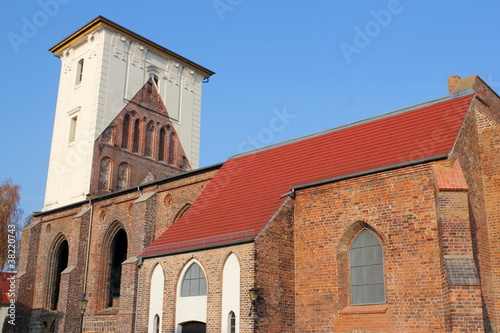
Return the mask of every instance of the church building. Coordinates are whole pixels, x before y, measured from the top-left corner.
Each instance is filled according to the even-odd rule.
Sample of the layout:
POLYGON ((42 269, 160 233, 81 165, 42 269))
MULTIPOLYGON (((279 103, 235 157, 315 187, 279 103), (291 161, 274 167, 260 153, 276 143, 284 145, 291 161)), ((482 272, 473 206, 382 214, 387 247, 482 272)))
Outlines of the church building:
POLYGON ((449 94, 429 101, 234 156, 217 165, 199 168, 201 88, 213 72, 100 16, 52 48, 62 65, 44 208, 23 232, 17 284, 17 332, 143 332, 193 333, 442 332, 500 332, 500 324, 500 188, 500 98, 479 76, 448 78, 449 94))

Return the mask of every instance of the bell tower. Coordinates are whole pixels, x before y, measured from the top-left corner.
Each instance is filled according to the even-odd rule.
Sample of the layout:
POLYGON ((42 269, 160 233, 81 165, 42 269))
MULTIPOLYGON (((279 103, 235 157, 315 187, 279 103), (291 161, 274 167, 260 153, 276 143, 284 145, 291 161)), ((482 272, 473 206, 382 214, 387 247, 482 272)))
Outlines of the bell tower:
POLYGON ((61 69, 45 197, 44 211, 85 200, 88 194, 97 195, 121 189, 198 167, 199 161, 201 99, 202 83, 215 73, 103 17, 98 17, 50 49, 55 56, 61 59, 61 69))

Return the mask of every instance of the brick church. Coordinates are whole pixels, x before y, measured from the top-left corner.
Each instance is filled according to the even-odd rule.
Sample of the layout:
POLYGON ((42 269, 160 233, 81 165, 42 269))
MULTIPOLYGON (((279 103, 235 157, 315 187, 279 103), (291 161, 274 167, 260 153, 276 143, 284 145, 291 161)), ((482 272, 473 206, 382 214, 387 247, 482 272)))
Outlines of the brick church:
POLYGON ((340 332, 500 332, 500 98, 480 77, 448 77, 449 95, 381 115, 230 157, 225 163, 199 168, 201 89, 213 72, 101 16, 49 49, 62 63, 44 207, 23 233, 19 266, 16 329, 20 332, 79 332, 113 332, 226 333, 340 332), (77 304, 77 299, 88 300, 82 313, 77 304))

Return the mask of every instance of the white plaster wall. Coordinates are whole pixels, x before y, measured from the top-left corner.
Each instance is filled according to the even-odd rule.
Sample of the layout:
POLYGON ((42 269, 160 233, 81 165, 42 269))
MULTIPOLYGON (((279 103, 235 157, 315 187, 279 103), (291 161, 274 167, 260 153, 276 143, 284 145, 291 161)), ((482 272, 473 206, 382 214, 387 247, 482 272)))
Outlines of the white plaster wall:
MULTIPOLYGON (((180 297, 182 280, 186 271, 193 262, 196 262, 203 270, 206 278, 206 274, 200 263, 195 260, 192 260, 186 264, 180 276, 180 278, 177 284, 176 312, 175 319, 175 333, 181 333, 181 328, 180 324, 189 321, 197 321, 206 323, 207 305, 207 296, 200 296, 180 297)), ((207 278, 207 292, 209 287, 207 278)))
POLYGON ((93 143, 149 78, 152 73, 159 77, 159 90, 190 163, 193 168, 199 167, 200 124, 202 75, 172 59, 167 58, 128 38, 101 26, 87 35, 80 38, 64 51, 57 55, 61 60, 61 70, 54 125, 44 206, 43 210, 49 210, 86 199, 90 186, 93 143), (68 143, 71 116, 78 115, 77 135, 73 144, 68 143), (77 63, 81 58, 85 58, 82 84, 75 85, 77 63))
POLYGON ((78 201, 84 200, 89 189, 91 164, 95 131, 93 120, 95 116, 95 105, 98 97, 95 88, 100 73, 99 69, 102 59, 102 54, 99 50, 102 43, 102 33, 96 33, 89 39, 83 38, 59 55, 61 62, 61 70, 50 156, 44 210, 55 208, 78 201), (83 78, 80 83, 76 85, 77 64, 80 59, 84 59, 83 78), (78 117, 74 142, 69 141, 71 118, 78 117))
POLYGON ((240 312, 240 267, 239 262, 235 254, 231 254, 227 259, 223 271, 222 298, 222 322, 221 333, 229 332, 229 314, 231 310, 235 313, 236 321, 236 332, 239 332, 240 312))
POLYGON ((154 328, 154 319, 155 315, 159 315, 160 319, 160 332, 162 332, 161 326, 162 320, 163 302, 164 288, 165 280, 163 270, 160 265, 157 265, 154 270, 151 278, 150 297, 149 312, 148 333, 155 333, 154 328))

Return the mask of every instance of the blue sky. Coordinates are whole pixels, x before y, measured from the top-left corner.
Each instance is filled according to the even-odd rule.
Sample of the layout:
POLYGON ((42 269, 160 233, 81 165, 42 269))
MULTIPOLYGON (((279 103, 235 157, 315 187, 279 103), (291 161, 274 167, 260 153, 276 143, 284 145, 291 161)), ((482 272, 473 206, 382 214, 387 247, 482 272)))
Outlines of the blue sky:
POLYGON ((447 95, 447 77, 456 74, 462 77, 478 74, 494 89, 500 90, 499 1, 429 1, 415 0, 351 1, 230 0, 110 1, 44 0, 36 1, 0 0, 0 80, 2 124, 0 134, 0 180, 10 178, 21 187, 21 207, 28 213, 41 210, 43 203, 60 67, 59 59, 53 56, 48 49, 96 17, 101 15, 217 73, 203 87, 202 116, 201 167, 218 163, 241 151, 293 138, 447 95), (35 29, 30 30, 26 27, 31 24, 35 29))

